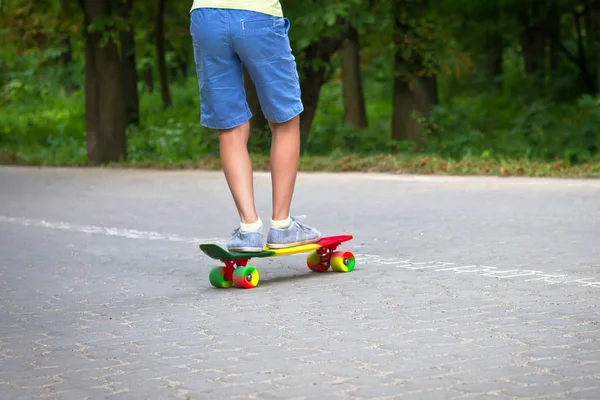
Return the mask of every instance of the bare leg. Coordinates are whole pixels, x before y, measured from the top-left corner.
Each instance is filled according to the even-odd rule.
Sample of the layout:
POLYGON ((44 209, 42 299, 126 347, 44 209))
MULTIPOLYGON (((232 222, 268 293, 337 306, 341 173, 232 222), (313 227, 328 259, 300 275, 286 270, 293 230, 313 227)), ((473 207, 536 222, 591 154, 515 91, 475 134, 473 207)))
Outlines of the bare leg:
POLYGON ((273 211, 272 220, 283 220, 288 218, 290 214, 290 208, 294 190, 299 160, 300 146, 299 115, 284 123, 277 123, 269 122, 273 136, 272 140, 270 160, 271 164, 272 190, 273 211))
POLYGON ((239 214, 242 223, 249 224, 256 222, 258 218, 255 207, 253 185, 253 174, 251 161, 247 150, 247 146, 250 130, 250 124, 247 122, 235 128, 224 130, 219 130, 220 148, 220 156, 225 176, 239 214))

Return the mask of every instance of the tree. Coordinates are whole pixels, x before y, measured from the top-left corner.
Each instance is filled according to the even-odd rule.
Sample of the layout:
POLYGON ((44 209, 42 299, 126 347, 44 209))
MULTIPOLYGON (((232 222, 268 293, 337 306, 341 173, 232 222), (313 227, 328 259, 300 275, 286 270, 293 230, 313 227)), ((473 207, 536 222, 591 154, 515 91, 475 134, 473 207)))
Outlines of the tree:
MULTIPOLYGON (((302 150, 305 147, 312 124, 318 105, 321 88, 326 83, 330 76, 331 70, 331 59, 334 53, 339 50, 345 37, 345 31, 332 36, 321 39, 310 44, 304 51, 304 58, 300 68, 301 82, 300 82, 302 98, 304 109, 300 119, 301 142, 302 150)), ((344 25, 343 20, 338 23, 344 25)))
MULTIPOLYGON (((600 0, 596 0, 595 4, 596 6, 596 25, 595 46, 596 54, 600 54, 600 0)), ((596 63, 596 92, 600 95, 600 57, 598 57, 596 63)))
POLYGON ((347 37, 343 44, 342 71, 343 101, 344 99, 344 117, 346 124, 359 128, 365 128, 367 125, 367 116, 363 89, 360 58, 360 50, 359 33, 355 26, 349 22, 347 37))
MULTIPOLYGON (((62 43, 64 48, 63 52, 61 56, 62 62, 64 67, 68 67, 73 59, 72 51, 72 47, 69 33, 64 33, 62 43)), ((68 14, 69 10, 69 4, 68 0, 61 0, 61 17, 66 18, 68 14)))
POLYGON ((137 86, 138 79, 137 74, 135 51, 135 28, 131 16, 133 4, 133 0, 122 0, 121 15, 125 22, 126 27, 120 32, 121 56, 123 65, 124 89, 124 98, 126 107, 127 119, 127 124, 139 125, 140 120, 139 101, 137 86))
POLYGON ((394 17, 394 85, 392 127, 392 139, 413 141, 420 149, 424 144, 424 139, 420 126, 415 118, 415 113, 419 113, 423 117, 427 118, 432 108, 438 101, 435 71, 436 57, 430 49, 434 41, 430 32, 434 29, 425 16, 425 12, 427 5, 426 0, 394 0, 394 7, 397 11, 394 17))
POLYGON ((333 0, 324 3, 316 0, 305 0, 301 2, 281 0, 283 7, 289 17, 293 22, 293 27, 290 31, 290 37, 291 45, 296 57, 300 79, 300 84, 304 109, 300 117, 301 143, 302 152, 304 151, 312 124, 317 110, 321 88, 330 78, 334 69, 332 63, 333 56, 342 46, 347 35, 347 17, 355 2, 363 0, 333 0))
POLYGON ((156 16, 156 46, 158 65, 158 69, 162 99, 163 101, 163 108, 169 108, 172 104, 170 93, 168 78, 168 72, 166 64, 165 49, 164 17, 166 0, 158 0, 158 6, 156 16))
POLYGON ((84 13, 84 31, 86 46, 86 76, 85 83, 87 157, 89 165, 97 165, 109 162, 124 160, 127 154, 126 119, 125 105, 123 94, 123 70, 115 37, 117 30, 112 19, 115 12, 109 0, 78 0, 84 13))

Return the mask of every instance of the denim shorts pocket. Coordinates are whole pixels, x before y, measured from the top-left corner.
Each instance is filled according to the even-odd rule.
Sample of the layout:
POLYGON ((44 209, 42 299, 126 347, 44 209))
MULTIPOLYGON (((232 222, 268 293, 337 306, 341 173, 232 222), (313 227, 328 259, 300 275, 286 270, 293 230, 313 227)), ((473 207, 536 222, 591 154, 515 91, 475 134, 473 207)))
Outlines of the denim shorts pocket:
POLYGON ((245 58, 254 62, 265 61, 275 58, 278 55, 287 51, 291 50, 287 33, 289 28, 289 20, 286 18, 276 17, 259 17, 242 21, 242 36, 245 58))

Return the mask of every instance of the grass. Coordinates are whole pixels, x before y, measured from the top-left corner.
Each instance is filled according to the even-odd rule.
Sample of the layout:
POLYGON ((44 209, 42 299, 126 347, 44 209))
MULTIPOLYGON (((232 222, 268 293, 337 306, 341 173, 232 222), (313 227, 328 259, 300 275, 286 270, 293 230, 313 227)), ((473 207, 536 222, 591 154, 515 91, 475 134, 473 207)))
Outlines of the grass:
MULTIPOLYGON (((301 156, 298 170, 306 172, 361 172, 403 174, 444 175, 464 176, 471 175, 513 177, 552 177, 575 178, 600 178, 600 160, 576 165, 569 165, 559 160, 552 162, 544 162, 524 160, 501 160, 474 158, 458 161, 431 156, 392 154, 381 154, 369 156, 350 154, 333 153, 326 156, 301 156)), ((218 170, 222 167, 218 157, 211 156, 196 160, 157 161, 157 160, 117 162, 108 164, 107 168, 170 169, 193 169, 218 170)), ((37 166, 76 166, 85 167, 85 164, 52 163, 45 160, 35 160, 27 162, 8 158, 6 154, 0 153, 0 163, 5 164, 37 166)), ((269 155, 252 153, 251 158, 255 171, 269 171, 269 155)))
MULTIPOLYGON (((558 103, 541 98, 532 100, 505 93, 443 96, 443 103, 435 109, 424 125, 427 135, 427 146, 420 152, 411 151, 411 144, 390 140, 390 86, 373 80, 365 84, 369 127, 361 131, 343 125, 343 108, 340 85, 335 80, 324 87, 305 153, 301 158, 299 169, 303 171, 412 173, 419 174, 521 176, 600 177, 600 104, 598 99, 586 96, 567 102, 558 103)), ((0 164, 42 166, 86 166, 86 154, 83 92, 67 93, 51 80, 38 81, 14 78, 0 88, 0 164)), ((142 126, 128 129, 128 160, 112 164, 107 167, 189 169, 220 169, 217 134, 198 125, 199 102, 195 78, 191 77, 187 81, 173 82, 171 88, 174 107, 163 111, 159 92, 141 93, 142 126)), ((269 136, 251 137, 249 147, 256 170, 269 170, 268 154, 269 136)))

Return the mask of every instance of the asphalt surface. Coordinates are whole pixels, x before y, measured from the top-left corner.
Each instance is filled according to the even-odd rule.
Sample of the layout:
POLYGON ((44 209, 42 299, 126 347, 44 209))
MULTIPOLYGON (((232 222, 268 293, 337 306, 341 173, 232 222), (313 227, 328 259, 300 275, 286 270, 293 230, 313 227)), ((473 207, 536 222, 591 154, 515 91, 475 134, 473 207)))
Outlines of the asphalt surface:
MULTIPOLYGON (((355 238, 341 247, 354 253, 358 264, 353 272, 316 274, 306 269, 304 255, 252 260, 262 279, 256 289, 214 289, 208 282, 208 270, 218 264, 198 251, 200 241, 225 241, 239 222, 221 172, 84 169, 0 168, 0 399, 303 399, 600 399, 600 180, 417 177, 413 176, 300 174, 292 215, 307 215, 306 221, 329 235, 351 233, 355 238)), ((256 174, 257 207, 264 222, 270 218, 270 178, 264 174, 256 174)))

